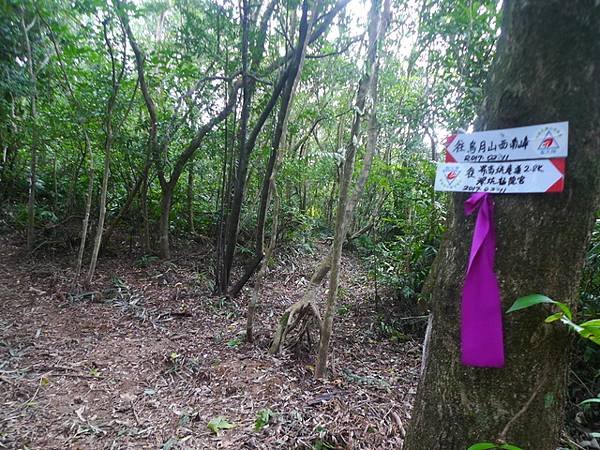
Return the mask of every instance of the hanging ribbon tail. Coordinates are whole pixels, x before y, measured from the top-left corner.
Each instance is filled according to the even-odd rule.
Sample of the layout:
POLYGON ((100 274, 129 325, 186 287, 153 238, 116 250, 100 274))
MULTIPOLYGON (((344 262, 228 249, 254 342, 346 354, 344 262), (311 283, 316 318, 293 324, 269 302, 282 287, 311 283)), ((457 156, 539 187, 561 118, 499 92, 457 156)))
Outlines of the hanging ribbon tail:
POLYGON ((505 365, 500 291, 497 278, 494 269, 496 238, 493 220, 493 204, 491 196, 487 193, 474 193, 465 203, 465 214, 470 215, 478 210, 468 265, 462 293, 461 314, 461 362, 465 365, 479 367, 490 367, 499 368, 505 365))

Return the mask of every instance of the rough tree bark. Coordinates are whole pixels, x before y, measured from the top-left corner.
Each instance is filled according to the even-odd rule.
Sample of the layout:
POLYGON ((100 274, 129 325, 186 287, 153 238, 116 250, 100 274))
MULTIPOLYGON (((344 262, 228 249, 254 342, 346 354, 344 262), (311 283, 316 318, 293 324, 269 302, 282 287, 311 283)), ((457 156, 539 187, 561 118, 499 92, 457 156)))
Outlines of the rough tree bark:
MULTIPOLYGON (((570 131, 565 190, 560 194, 502 195, 495 196, 497 240, 496 270, 500 283, 504 311, 520 296, 538 292, 575 306, 583 262, 600 196, 599 158, 600 140, 600 63, 600 5, 592 0, 565 3, 558 0, 509 0, 505 5, 502 35, 477 129, 493 129, 569 120, 570 131)), ((567 330, 559 324, 547 325, 542 321, 547 312, 540 307, 504 316, 506 367, 502 369, 484 369, 461 366, 459 362, 459 303, 474 221, 462 212, 467 195, 455 194, 448 232, 432 271, 431 307, 433 318, 429 355, 415 403, 412 422, 404 446, 405 450, 464 449, 479 441, 506 441, 526 449, 555 450, 562 425, 569 357, 567 330)))

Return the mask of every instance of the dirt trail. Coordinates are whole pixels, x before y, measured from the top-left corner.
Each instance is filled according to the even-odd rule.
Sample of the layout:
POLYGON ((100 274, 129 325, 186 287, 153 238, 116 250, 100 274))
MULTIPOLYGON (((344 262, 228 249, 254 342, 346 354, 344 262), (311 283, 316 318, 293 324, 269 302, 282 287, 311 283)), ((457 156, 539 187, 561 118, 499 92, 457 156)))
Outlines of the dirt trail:
POLYGON ((313 359, 298 357, 291 352, 275 357, 266 352, 278 315, 300 296, 318 256, 291 254, 282 257, 267 279, 257 314, 257 342, 253 346, 243 343, 245 294, 235 301, 226 302, 210 295, 209 275, 202 269, 209 256, 196 248, 176 256, 173 263, 128 257, 101 259, 93 294, 76 297, 69 296, 70 268, 66 262, 26 258, 7 236, 0 238, 0 376, 0 448, 87 449, 163 448, 208 449, 399 449, 417 381, 420 348, 415 342, 391 343, 377 337, 371 286, 356 259, 344 257, 338 320, 334 327, 332 374, 327 382, 313 381, 313 359), (222 430, 217 436, 207 427, 208 421, 222 415, 234 428, 222 430), (257 431, 255 422, 259 414, 268 417, 268 425, 257 431))

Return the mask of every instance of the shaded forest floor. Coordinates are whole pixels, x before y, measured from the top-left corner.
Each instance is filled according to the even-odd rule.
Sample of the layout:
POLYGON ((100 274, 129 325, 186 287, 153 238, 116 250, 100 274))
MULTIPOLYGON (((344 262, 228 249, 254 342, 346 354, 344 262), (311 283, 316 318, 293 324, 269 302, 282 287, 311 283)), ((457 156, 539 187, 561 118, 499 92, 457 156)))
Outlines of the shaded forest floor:
POLYGON ((311 255, 290 253, 282 255, 265 282, 257 312, 255 344, 244 344, 245 314, 248 292, 229 302, 211 295, 211 280, 205 265, 211 259, 210 250, 199 247, 180 252, 168 263, 126 255, 101 258, 92 295, 70 295, 71 263, 63 259, 27 258, 9 236, 0 237, 0 383, 0 448, 53 448, 272 449, 399 449, 415 392, 419 372, 420 346, 412 340, 395 344, 379 336, 373 286, 357 258, 345 255, 331 357, 332 372, 327 382, 313 380, 314 361, 304 353, 289 351, 277 356, 268 355, 268 345, 281 312, 300 297, 323 248, 311 255), (235 427, 214 434, 206 424, 220 415, 235 427), (268 409, 273 412, 268 425, 257 432, 255 426, 259 411, 268 409))

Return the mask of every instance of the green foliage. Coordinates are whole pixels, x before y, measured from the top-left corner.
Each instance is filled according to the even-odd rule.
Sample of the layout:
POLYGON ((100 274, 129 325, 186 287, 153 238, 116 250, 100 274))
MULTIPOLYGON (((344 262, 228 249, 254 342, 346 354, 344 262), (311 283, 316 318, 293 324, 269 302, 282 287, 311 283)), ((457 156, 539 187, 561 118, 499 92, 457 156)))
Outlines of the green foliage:
POLYGON ((267 426, 272 418, 275 417, 275 413, 271 409, 267 408, 263 408, 257 412, 255 422, 255 431, 260 431, 266 426, 267 426))
POLYGON ((145 268, 149 267, 152 263, 157 262, 159 258, 155 256, 151 255, 143 255, 135 261, 134 265, 141 268, 145 268))
MULTIPOLYGON (((513 304, 507 311, 508 313, 531 307, 532 306, 545 303, 549 304, 553 304, 559 307, 564 315, 565 315, 570 319, 572 319, 572 314, 569 308, 566 304, 555 301, 546 296, 539 294, 530 295, 518 298, 513 304)), ((546 322, 550 322, 547 318, 546 322)))
POLYGON ((418 305, 426 301, 423 289, 438 248, 444 228, 445 212, 443 201, 431 188, 434 175, 434 164, 422 153, 416 153, 418 146, 413 153, 407 152, 399 164, 385 164, 380 160, 374 165, 369 187, 383 189, 389 193, 381 206, 380 219, 375 231, 356 240, 355 244, 367 261, 370 275, 377 285, 382 287, 386 298, 377 304, 382 313, 376 325, 381 334, 395 341, 404 341, 411 335, 423 333, 425 324, 421 317, 427 305, 418 305), (403 320, 408 316, 417 319, 403 320))
POLYGON ((560 321, 572 330, 579 334, 582 338, 587 339, 599 345, 600 345, 600 319, 594 319, 577 324, 572 320, 573 316, 569 307, 563 303, 555 301, 541 294, 533 294, 517 299, 507 312, 508 313, 525 309, 540 304, 551 304, 557 306, 560 310, 559 312, 549 315, 545 320, 546 323, 551 323, 556 321, 560 321))
MULTIPOLYGON (((545 322, 550 323, 560 321, 584 339, 600 346, 600 319, 595 319, 587 320, 579 324, 573 322, 573 315, 571 310, 566 304, 555 301, 541 294, 534 294, 517 299, 507 312, 508 313, 528 308, 536 305, 545 304, 554 305, 561 310, 546 317, 545 322)), ((600 398, 589 398, 578 403, 579 407, 600 403, 600 398)), ((545 397, 545 404, 548 404, 548 399, 545 397)))
POLYGON ((524 450, 519 447, 511 444, 497 444, 491 443, 487 442, 489 443, 478 443, 473 445, 468 448, 468 450, 485 450, 494 449, 515 450, 524 450))
POLYGON ((233 339, 232 339, 227 342, 227 346, 230 348, 236 348, 240 345, 241 341, 239 338, 235 338, 233 339))
POLYGON ((208 422, 207 426, 214 434, 218 434, 222 430, 232 429, 236 426, 229 422, 226 418, 222 416, 217 417, 212 419, 208 422))

